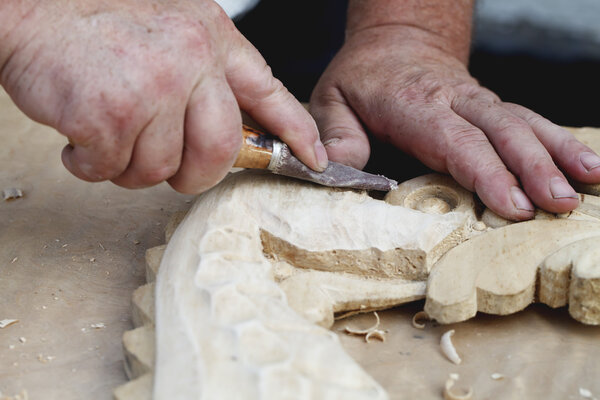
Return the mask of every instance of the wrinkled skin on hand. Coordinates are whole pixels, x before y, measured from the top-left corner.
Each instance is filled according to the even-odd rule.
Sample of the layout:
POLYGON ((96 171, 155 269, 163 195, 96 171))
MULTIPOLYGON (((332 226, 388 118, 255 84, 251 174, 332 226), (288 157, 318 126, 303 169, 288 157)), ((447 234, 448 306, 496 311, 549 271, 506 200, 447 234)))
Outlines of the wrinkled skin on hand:
POLYGON ((273 75, 258 51, 239 33, 220 7, 210 0, 144 1, 140 0, 76 1, 57 0, 52 2, 36 2, 1 44, 11 43, 12 50, 6 60, 0 60, 0 81, 17 105, 31 118, 55 128, 70 139, 72 145, 66 146, 62 155, 63 163, 77 177, 90 181, 111 180, 119 185, 130 188, 146 187, 167 180, 178 192, 196 193, 211 187, 223 178, 232 165, 241 144, 241 119, 239 109, 245 110, 268 130, 281 137, 301 160, 314 169, 323 169, 327 160, 313 119, 273 75))
POLYGON ((361 168, 367 163, 370 151, 366 131, 412 155, 434 170, 451 174, 461 185, 476 193, 488 207, 500 215, 516 221, 533 217, 533 204, 550 212, 566 212, 575 208, 579 201, 561 171, 578 181, 592 183, 600 181, 600 158, 565 130, 522 106, 503 102, 491 91, 482 87, 470 75, 465 65, 443 48, 425 44, 404 28, 381 26, 360 31, 350 35, 319 81, 312 95, 310 109, 318 125, 330 159, 361 168))

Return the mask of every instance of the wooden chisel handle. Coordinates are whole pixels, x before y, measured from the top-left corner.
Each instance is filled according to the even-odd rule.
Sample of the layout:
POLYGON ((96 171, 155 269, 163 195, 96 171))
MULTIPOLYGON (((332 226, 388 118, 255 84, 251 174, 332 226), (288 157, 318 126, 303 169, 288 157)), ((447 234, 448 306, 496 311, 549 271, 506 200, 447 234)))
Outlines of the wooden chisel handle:
POLYGON ((243 125, 242 130, 243 139, 241 149, 233 166, 235 167, 246 168, 267 169, 271 160, 273 151, 273 143, 276 139, 272 136, 245 125, 243 125))

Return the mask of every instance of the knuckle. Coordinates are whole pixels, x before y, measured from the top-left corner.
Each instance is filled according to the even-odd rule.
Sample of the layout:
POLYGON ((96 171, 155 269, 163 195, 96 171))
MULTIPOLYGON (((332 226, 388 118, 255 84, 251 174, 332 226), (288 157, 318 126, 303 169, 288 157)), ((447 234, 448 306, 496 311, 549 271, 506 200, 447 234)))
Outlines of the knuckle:
POLYGON ((446 138, 449 144, 448 148, 461 149, 461 151, 472 151, 480 148, 483 146, 488 146, 489 142, 486 136, 479 130, 470 126, 450 126, 442 129, 443 134, 446 138))
POLYGON ((280 81, 272 75, 271 69, 266 63, 264 67, 266 79, 264 79, 261 85, 257 88, 257 92, 258 97, 264 99, 264 101, 280 102, 282 99, 286 99, 290 94, 281 81, 280 81))
POLYGON ((113 93, 109 94, 105 92, 101 92, 96 103, 101 113, 99 121, 103 126, 104 130, 111 136, 117 136, 122 133, 129 132, 136 129, 139 122, 138 108, 139 102, 136 95, 121 93, 113 93))
POLYGON ((76 109, 63 114, 57 127, 58 130, 69 137, 73 138, 76 142, 86 146, 101 142, 114 145, 138 127, 140 121, 136 113, 136 105, 133 100, 122 98, 132 96, 106 96, 100 92, 97 98, 84 103, 76 109))
POLYGON ((528 154, 523 160, 523 165, 522 169, 524 173, 532 174, 534 176, 545 176, 545 175, 558 172, 556 166, 548 155, 540 152, 536 152, 535 154, 528 154))
POLYGON ((526 121, 533 127, 538 127, 542 129, 548 128, 554 125, 550 121, 538 114, 532 112, 529 116, 528 114, 526 121))
POLYGON ((458 177, 459 182, 470 190, 475 190, 480 185, 480 181, 506 173, 506 168, 494 152, 492 147, 486 136, 480 131, 472 127, 454 127, 448 128, 445 133, 447 140, 446 145, 442 151, 445 155, 445 163, 449 171, 453 176, 458 177))
POLYGON ((497 115, 492 122, 493 126, 496 126, 498 130, 496 131, 502 136, 513 137, 518 134, 525 132, 531 132, 530 126, 527 122, 522 119, 512 115, 508 114, 504 114, 502 115, 497 115))

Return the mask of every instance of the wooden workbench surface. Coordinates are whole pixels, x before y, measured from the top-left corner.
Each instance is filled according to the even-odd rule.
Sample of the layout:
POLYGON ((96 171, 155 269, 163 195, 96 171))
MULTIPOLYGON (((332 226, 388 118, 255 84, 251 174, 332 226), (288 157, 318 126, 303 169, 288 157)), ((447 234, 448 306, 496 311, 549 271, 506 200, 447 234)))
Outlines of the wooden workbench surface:
POLYGON ((131 292, 144 280, 144 252, 148 248, 164 242, 164 225, 173 212, 189 207, 190 197, 177 194, 166 185, 146 190, 133 191, 120 188, 110 183, 91 184, 79 180, 70 175, 61 164, 60 152, 67 140, 50 129, 32 122, 19 112, 2 90, 0 97, 0 190, 13 187, 23 191, 25 197, 11 201, 0 201, 0 319, 19 319, 17 323, 0 330, 0 398, 27 392, 29 399, 111 399, 114 387, 126 381, 122 363, 121 333, 131 328, 130 315, 131 292))
MULTIPOLYGON (((190 197, 176 194, 166 185, 146 190, 132 191, 119 188, 109 183, 91 184, 76 180, 62 166, 59 153, 67 140, 52 130, 31 122, 14 107, 4 92, 0 93, 0 190, 12 187, 21 189, 26 196, 9 202, 0 201, 0 319, 19 319, 18 323, 0 329, 0 398, 27 393, 30 400, 110 399, 114 388, 126 381, 122 363, 121 335, 131 327, 130 306, 131 292, 144 282, 144 251, 164 242, 164 226, 172 212, 189 208, 190 197)), ((416 330, 410 323, 411 316, 423 306, 421 302, 381 313, 381 328, 389 331, 385 342, 364 343, 362 338, 340 334, 340 339, 350 354, 390 392, 392 399, 439 399, 444 382, 449 373, 460 373, 459 386, 473 386, 476 398, 581 399, 580 389, 588 390, 600 399, 600 328, 584 326, 570 319, 566 310, 552 310, 544 306, 534 306, 513 316, 503 317, 481 315, 470 321, 452 326, 429 326, 424 330, 416 330), (463 360, 459 366, 450 363, 439 351, 440 334, 451 328, 456 330, 454 341, 463 360), (491 379, 492 373, 503 374, 504 380, 491 379)), ((353 320, 338 322, 333 328, 335 332, 347 325, 369 327, 374 317, 368 313, 353 320)))

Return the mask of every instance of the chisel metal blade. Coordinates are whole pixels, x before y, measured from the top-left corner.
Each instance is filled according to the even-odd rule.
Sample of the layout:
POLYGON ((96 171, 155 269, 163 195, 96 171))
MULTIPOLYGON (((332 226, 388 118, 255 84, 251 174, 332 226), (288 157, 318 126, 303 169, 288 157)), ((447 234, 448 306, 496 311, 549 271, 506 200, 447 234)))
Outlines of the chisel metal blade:
POLYGON ((364 172, 349 166, 330 161, 327 168, 322 172, 317 172, 309 168, 295 157, 291 153, 287 145, 281 142, 275 141, 273 148, 273 155, 269 164, 268 169, 274 173, 313 182, 319 184, 332 187, 339 187, 360 189, 365 190, 388 191, 398 188, 397 182, 380 175, 376 175, 364 172))

